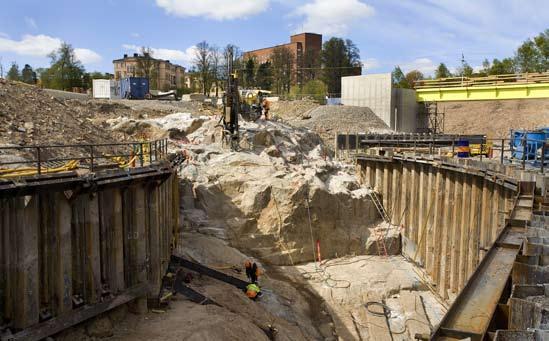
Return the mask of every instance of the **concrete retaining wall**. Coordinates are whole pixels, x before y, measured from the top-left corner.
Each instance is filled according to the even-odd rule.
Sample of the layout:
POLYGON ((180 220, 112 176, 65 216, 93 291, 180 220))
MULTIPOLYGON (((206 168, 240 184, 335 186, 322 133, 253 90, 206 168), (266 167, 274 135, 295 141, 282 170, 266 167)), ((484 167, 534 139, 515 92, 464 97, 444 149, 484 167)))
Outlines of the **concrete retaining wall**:
POLYGON ((418 106, 416 100, 415 90, 407 89, 397 89, 392 87, 392 82, 391 73, 385 74, 375 74, 359 76, 343 77, 341 81, 342 83, 342 104, 350 106, 368 107, 392 129, 403 132, 416 132, 417 128, 418 106))

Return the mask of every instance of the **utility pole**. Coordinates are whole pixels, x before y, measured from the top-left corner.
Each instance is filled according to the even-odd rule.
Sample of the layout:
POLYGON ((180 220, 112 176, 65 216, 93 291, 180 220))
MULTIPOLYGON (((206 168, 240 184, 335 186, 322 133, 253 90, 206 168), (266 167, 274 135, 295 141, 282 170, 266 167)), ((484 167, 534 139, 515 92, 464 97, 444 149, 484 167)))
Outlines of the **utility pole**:
POLYGON ((461 84, 463 87, 464 79, 464 72, 465 60, 463 52, 462 53, 462 57, 461 62, 462 66, 461 75, 461 84))

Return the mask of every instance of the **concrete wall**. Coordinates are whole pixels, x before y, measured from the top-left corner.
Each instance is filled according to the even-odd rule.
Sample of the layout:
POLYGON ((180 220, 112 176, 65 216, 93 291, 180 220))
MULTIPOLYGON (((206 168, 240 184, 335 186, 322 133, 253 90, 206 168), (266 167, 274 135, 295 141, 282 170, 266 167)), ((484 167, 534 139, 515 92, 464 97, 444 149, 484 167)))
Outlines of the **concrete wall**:
POLYGON ((416 132, 417 127, 418 106, 416 100, 415 91, 410 89, 393 89, 391 74, 388 73, 384 74, 375 74, 359 76, 342 77, 342 104, 352 106, 368 107, 392 129, 403 132, 416 132))
POLYGON ((418 104, 416 101, 416 97, 415 90, 395 88, 396 89, 392 89, 392 109, 393 115, 391 128, 401 132, 416 132, 419 127, 418 114, 418 104))
POLYGON ((392 127, 391 123, 392 93, 392 86, 391 73, 385 74, 378 74, 358 76, 343 77, 341 81, 342 83, 342 104, 350 106, 368 107, 388 125, 392 127))

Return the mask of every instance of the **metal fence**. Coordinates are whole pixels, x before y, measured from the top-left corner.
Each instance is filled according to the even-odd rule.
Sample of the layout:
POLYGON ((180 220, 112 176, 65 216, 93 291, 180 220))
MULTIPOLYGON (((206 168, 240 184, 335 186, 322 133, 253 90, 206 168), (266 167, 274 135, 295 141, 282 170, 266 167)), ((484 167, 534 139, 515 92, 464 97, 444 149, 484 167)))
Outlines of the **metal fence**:
POLYGON ((79 168, 87 169, 91 172, 105 168, 122 167, 120 168, 143 166, 156 162, 166 157, 168 153, 168 139, 159 140, 115 143, 89 144, 45 145, 19 146, 8 146, 0 147, 0 155, 22 156, 22 160, 0 161, 0 177, 18 176, 51 173, 79 168))

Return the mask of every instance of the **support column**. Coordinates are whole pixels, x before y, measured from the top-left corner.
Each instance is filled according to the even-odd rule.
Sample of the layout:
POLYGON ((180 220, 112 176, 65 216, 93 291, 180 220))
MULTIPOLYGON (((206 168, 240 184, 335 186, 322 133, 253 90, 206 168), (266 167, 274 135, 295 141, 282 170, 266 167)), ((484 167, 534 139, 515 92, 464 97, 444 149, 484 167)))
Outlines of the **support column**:
POLYGON ((410 174, 407 162, 404 162, 402 168, 402 180, 401 201, 404 213, 403 217, 404 231, 404 235, 410 240, 410 219, 409 221, 410 204, 409 200, 410 174))
POLYGON ((402 190, 401 179, 401 163, 394 163, 393 166, 392 178, 392 182, 391 189, 392 187, 391 196, 392 205, 391 212, 392 212, 391 216, 392 224, 395 225, 401 225, 401 203, 400 199, 402 190))
POLYGON ((408 227, 410 231, 410 240, 413 241, 417 246, 419 242, 418 235, 417 217, 418 207, 418 186, 419 188, 418 179, 418 170, 415 162, 411 163, 410 182, 411 180, 410 186, 409 209, 409 223, 408 227))
POLYGON ((426 210, 427 197, 429 192, 428 183, 428 165, 424 166, 422 164, 419 180, 419 191, 418 195, 419 202, 417 210, 418 210, 418 238, 419 254, 421 259, 424 260, 426 259, 426 250, 427 248, 425 240, 420 244, 421 239, 425 239, 424 233, 425 234, 427 229, 426 224, 427 213, 426 210))
POLYGON ((492 183, 485 179, 483 179, 482 194, 481 204, 482 206, 481 210, 480 227, 480 232, 479 249, 480 259, 482 259, 486 253, 485 249, 487 249, 489 244, 489 240, 491 237, 491 215, 492 197, 493 193, 492 188, 492 183))
POLYGON ((152 294, 158 289, 160 288, 163 270, 161 266, 161 255, 162 247, 159 222, 159 187, 154 184, 149 189, 148 195, 149 201, 148 207, 149 213, 149 233, 148 237, 149 241, 149 253, 150 257, 149 262, 149 269, 148 279, 150 284, 153 289, 152 294))
POLYGON ((391 208, 390 191, 391 190, 390 186, 390 182, 392 178, 391 175, 391 169, 392 165, 389 163, 383 163, 383 178, 382 195, 383 205, 386 211, 387 212, 391 212, 391 208))
POLYGON ((434 263, 436 261, 434 253, 435 252, 433 243, 434 219, 434 209, 436 197, 436 190, 435 186, 436 174, 436 169, 432 166, 428 166, 428 181, 427 204, 427 223, 425 226, 425 237, 422 237, 426 244, 426 257, 425 259, 427 272, 432 275, 433 271, 434 263))
POLYGON ((101 296, 101 279, 100 256, 100 236, 99 213, 98 200, 97 193, 93 193, 89 195, 86 195, 87 199, 80 202, 84 205, 82 208, 85 213, 85 219, 84 226, 86 258, 85 261, 85 274, 86 282, 85 291, 86 303, 94 303, 98 302, 101 296))

